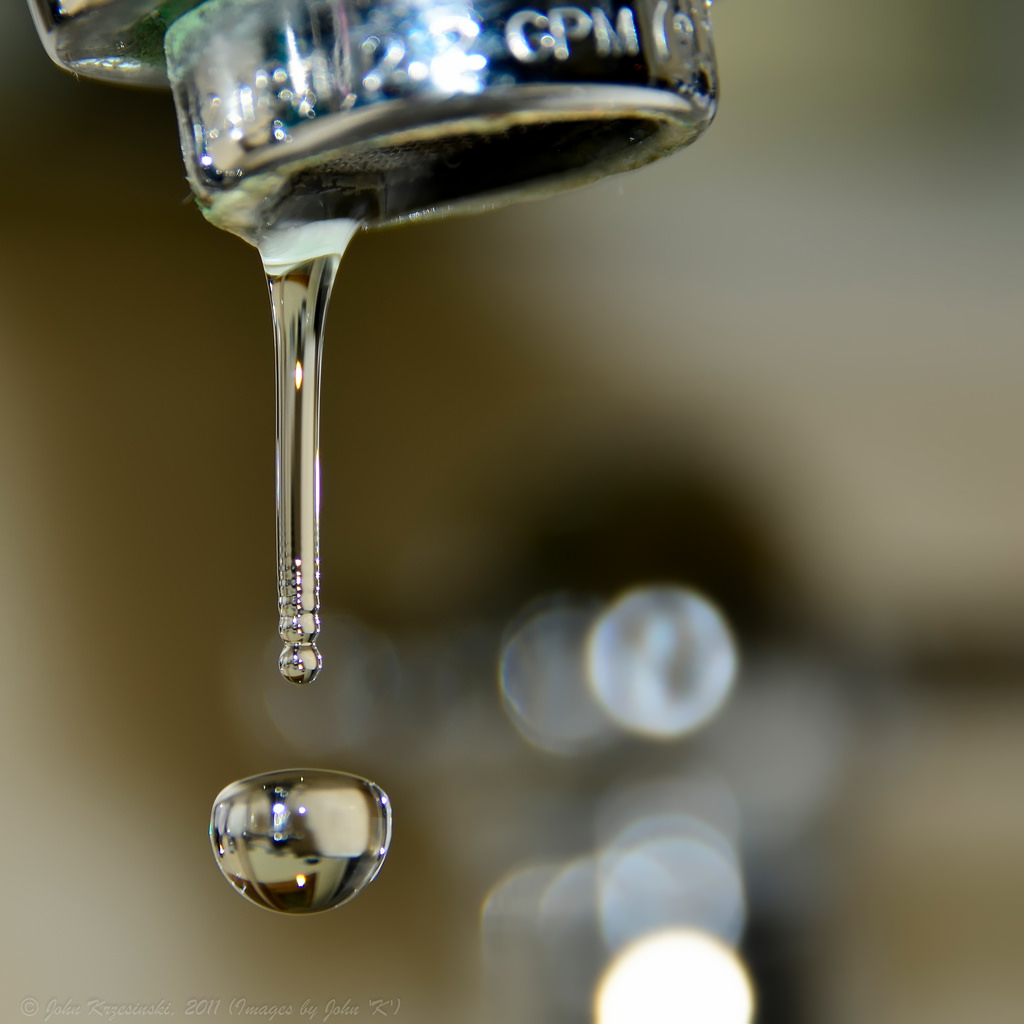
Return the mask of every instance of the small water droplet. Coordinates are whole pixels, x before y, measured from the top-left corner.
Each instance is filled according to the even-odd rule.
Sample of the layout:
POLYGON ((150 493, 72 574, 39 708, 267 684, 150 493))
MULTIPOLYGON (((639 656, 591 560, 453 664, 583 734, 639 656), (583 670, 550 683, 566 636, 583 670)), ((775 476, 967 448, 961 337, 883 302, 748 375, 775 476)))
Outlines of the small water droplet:
POLYGON ((390 845, 392 826, 390 801, 378 786, 356 775, 326 770, 294 769, 259 775, 233 783, 220 793, 213 804, 210 833, 214 856, 222 872, 236 890, 260 907, 287 913, 312 913, 332 909, 353 898, 377 875, 390 845))
POLYGON ((311 683, 316 677, 322 667, 322 658, 318 649, 315 644, 294 644, 287 646, 282 650, 279 660, 279 669, 282 676, 290 682, 301 685, 311 683))

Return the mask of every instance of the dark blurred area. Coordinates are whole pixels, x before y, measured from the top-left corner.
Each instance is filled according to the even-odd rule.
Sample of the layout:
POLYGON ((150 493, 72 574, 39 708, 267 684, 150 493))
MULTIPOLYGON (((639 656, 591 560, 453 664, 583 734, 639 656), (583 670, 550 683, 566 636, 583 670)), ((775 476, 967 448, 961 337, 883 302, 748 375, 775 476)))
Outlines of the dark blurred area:
MULTIPOLYGON (((326 347, 321 439, 325 676, 307 700, 275 676, 273 369, 269 303, 256 251, 205 224, 188 195, 170 96, 76 81, 49 64, 21 2, 0 12, 0 79, 10 99, 2 137, 0 449, 5 481, 0 509, 0 621, 8 654, 0 737, 13 794, 1 984, 5 1003, 169 1001, 182 1017, 191 998, 265 1005, 351 1003, 416 1022, 619 1022, 598 996, 623 948, 664 927, 708 936, 711 961, 754 992, 758 1024, 1019 1021, 1024 999, 1021 781, 1024 777, 1024 470, 1021 466, 1024 292, 1022 9, 1001 3, 748 4, 727 0, 713 10, 724 95, 717 123, 694 148, 638 173, 537 205, 356 236, 335 288, 326 347), (210 862, 209 802, 233 778, 306 763, 358 772, 382 784, 395 805, 395 842, 378 881, 348 908, 300 922, 258 911, 233 895, 210 862), (638 587, 703 594, 722 615, 740 652, 740 672, 695 724, 669 735, 613 719, 576 732, 591 704, 550 706, 530 685, 593 667, 593 634, 638 587)), ((743 1011, 689 1018, 704 1024, 740 1024, 743 1011)))

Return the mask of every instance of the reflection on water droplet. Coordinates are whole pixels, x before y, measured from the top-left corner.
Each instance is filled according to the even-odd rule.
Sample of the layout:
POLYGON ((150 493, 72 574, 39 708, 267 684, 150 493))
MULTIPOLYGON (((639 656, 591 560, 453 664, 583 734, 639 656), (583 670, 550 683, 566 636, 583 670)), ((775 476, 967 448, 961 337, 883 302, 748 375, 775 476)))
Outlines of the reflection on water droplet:
POLYGON ((235 889, 259 907, 289 913, 311 913, 331 909, 353 898, 376 876, 390 845, 392 825, 390 802, 379 786, 357 776, 326 770, 294 769, 259 775, 233 783, 219 794, 213 805, 210 830, 211 841, 218 866, 235 889))

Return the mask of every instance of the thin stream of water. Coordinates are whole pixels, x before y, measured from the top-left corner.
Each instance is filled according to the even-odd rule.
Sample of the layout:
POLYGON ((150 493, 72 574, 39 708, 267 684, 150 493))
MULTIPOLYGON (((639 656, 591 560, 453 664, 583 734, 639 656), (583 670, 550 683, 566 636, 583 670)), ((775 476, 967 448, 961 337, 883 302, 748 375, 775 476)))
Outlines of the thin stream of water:
POLYGON ((319 534, 320 484, 319 443, 319 396, 323 338, 329 300, 343 251, 358 225, 350 221, 332 221, 281 230, 267 235, 260 247, 268 280, 273 313, 276 356, 277 572, 280 639, 285 643, 278 664, 283 677, 296 684, 312 683, 323 664, 315 642, 320 630, 320 573, 319 534))

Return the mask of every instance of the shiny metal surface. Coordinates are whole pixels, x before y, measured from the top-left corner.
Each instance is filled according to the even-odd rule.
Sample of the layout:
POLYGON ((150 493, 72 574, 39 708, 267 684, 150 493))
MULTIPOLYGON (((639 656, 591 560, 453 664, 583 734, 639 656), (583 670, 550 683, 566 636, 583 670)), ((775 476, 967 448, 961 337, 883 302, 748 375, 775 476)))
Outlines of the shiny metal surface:
POLYGON ((340 217, 370 223, 496 206, 524 196, 548 194, 648 163, 693 141, 708 127, 716 111, 718 87, 707 0, 606 0, 581 6, 501 0, 470 2, 335 0, 171 0, 29 0, 37 29, 54 61, 79 75, 132 83, 173 85, 188 179, 209 219, 255 243, 272 227, 340 217))
POLYGON ((93 78, 144 85, 167 85, 163 47, 163 36, 172 20, 202 0, 168 0, 160 4, 152 0, 28 0, 36 26, 50 56, 56 63, 77 74, 93 78))
POLYGON ((640 0, 583 7, 456 3, 289 0, 212 0, 176 21, 166 36, 168 68, 174 91, 187 170, 201 205, 212 221, 255 242, 268 227, 338 216, 371 223, 501 204, 525 194, 542 194, 642 165, 695 139, 709 124, 716 109, 717 83, 706 0, 640 0))

